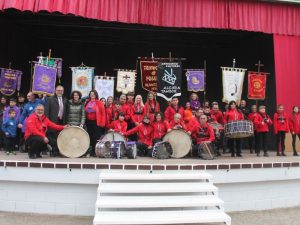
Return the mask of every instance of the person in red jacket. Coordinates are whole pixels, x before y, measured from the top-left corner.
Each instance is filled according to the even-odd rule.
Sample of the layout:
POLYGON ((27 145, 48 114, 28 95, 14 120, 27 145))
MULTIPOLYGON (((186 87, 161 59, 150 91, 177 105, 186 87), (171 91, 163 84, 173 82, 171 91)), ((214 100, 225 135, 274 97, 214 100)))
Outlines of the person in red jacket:
POLYGON ((114 100, 112 96, 109 96, 107 99, 106 108, 105 106, 106 116, 106 128, 108 128, 109 129, 112 122, 116 120, 118 116, 117 110, 115 104, 114 105, 114 100))
POLYGON ((252 121, 253 125, 254 132, 254 136, 249 137, 247 138, 249 143, 250 154, 254 153, 253 152, 253 148, 255 148, 255 144, 257 141, 256 125, 255 125, 254 121, 256 117, 258 114, 257 110, 257 106, 256 105, 252 105, 251 107, 251 111, 248 115, 248 120, 252 121))
POLYGON ((106 115, 105 108, 103 102, 99 100, 97 91, 95 90, 91 90, 89 94, 89 98, 87 99, 85 103, 86 121, 87 131, 90 137, 90 141, 91 149, 89 153, 91 156, 95 156, 95 151, 96 141, 103 135, 105 131, 106 119, 106 115))
POLYGON ((64 129, 64 127, 68 127, 69 125, 64 126, 60 125, 58 125, 50 121, 44 114, 45 108, 44 110, 44 105, 40 104, 35 107, 35 112, 29 116, 26 122, 26 128, 24 137, 25 139, 25 143, 28 148, 28 154, 30 159, 41 158, 41 151, 47 148, 47 144, 49 143, 49 139, 46 137, 46 133, 49 128, 58 131, 60 131, 64 129))
POLYGON ((151 124, 153 128, 153 138, 152 136, 153 142, 153 147, 155 143, 162 141, 162 139, 167 132, 171 130, 167 121, 165 121, 163 117, 163 113, 159 112, 158 111, 155 115, 154 122, 151 124))
POLYGON ((149 92, 147 96, 147 100, 144 106, 144 117, 145 115, 148 116, 150 118, 150 122, 152 122, 154 121, 154 117, 155 113, 161 112, 160 111, 160 106, 159 102, 157 102, 155 98, 155 94, 153 92, 149 92))
POLYGON ((277 107, 277 111, 274 115, 273 121, 274 131, 276 138, 277 156, 286 156, 285 151, 285 141, 286 133, 290 132, 289 131, 288 116, 284 111, 284 106, 281 104, 280 103, 277 107))
MULTIPOLYGON (((228 109, 225 114, 224 117, 224 122, 225 124, 230 122, 240 120, 244 120, 244 116, 242 112, 237 109, 237 105, 235 101, 231 101, 230 103, 229 101, 228 109)), ((241 139, 237 138, 231 138, 228 140, 228 144, 231 152, 231 157, 236 157, 234 156, 241 157, 242 157, 241 152, 241 139), (235 145, 235 149, 234 147, 235 145), (235 150, 236 148, 236 152, 235 150)))
POLYGON ((200 108, 195 112, 195 114, 190 120, 188 126, 187 124, 187 128, 190 132, 192 130, 194 126, 198 125, 200 122, 200 116, 204 114, 203 110, 204 109, 200 108))
POLYGON ((127 131, 127 123, 123 120, 125 120, 125 116, 123 112, 120 112, 118 116, 118 119, 113 121, 110 126, 110 129, 120 133, 123 134, 127 131))
POLYGON ((153 129, 154 131, 153 126, 150 125, 150 120, 148 116, 144 116, 143 121, 141 124, 131 129, 124 133, 125 136, 128 136, 137 133, 138 137, 138 140, 136 144, 138 151, 138 155, 141 156, 152 156, 152 145, 153 129))
POLYGON ((255 127, 257 136, 256 135, 255 145, 255 149, 257 156, 260 156, 260 150, 262 146, 262 148, 264 152, 264 156, 266 157, 270 156, 269 155, 267 151, 267 138, 269 130, 269 126, 272 125, 272 121, 270 117, 266 114, 266 107, 264 106, 260 106, 259 108, 259 112, 254 119, 254 123, 253 121, 255 127))
POLYGON ((181 114, 177 113, 174 115, 174 119, 169 123, 169 128, 172 129, 182 129, 186 131, 188 131, 188 129, 186 127, 185 123, 183 122, 181 114))
POLYGON ((224 125, 224 121, 223 114, 219 109, 219 107, 218 103, 213 103, 212 105, 212 109, 210 113, 215 117, 217 122, 223 125, 224 125))
POLYGON ((134 126, 138 126, 141 122, 142 123, 144 112, 144 107, 143 100, 141 95, 137 95, 135 98, 135 101, 131 109, 131 119, 134 125, 134 126))
POLYGON ((117 112, 117 116, 119 112, 123 112, 125 116, 125 120, 128 124, 131 120, 131 112, 130 108, 126 102, 126 95, 124 94, 123 93, 120 97, 119 101, 116 105, 117 112))
POLYGON ((177 113, 181 114, 181 120, 183 120, 184 114, 184 108, 179 106, 179 101, 177 97, 173 97, 172 100, 171 104, 169 105, 165 111, 165 120, 170 123, 170 122, 174 120, 174 115, 177 113))
POLYGON ((294 156, 298 156, 298 154, 296 150, 296 141, 297 135, 300 140, 300 115, 298 106, 294 106, 293 109, 292 115, 289 118, 289 128, 292 135, 292 140, 293 154, 294 156))
POLYGON ((208 123, 212 123, 217 121, 215 116, 211 114, 211 111, 209 107, 207 107, 203 109, 204 113, 207 117, 207 121, 208 123))
MULTIPOLYGON (((212 143, 215 139, 214 131, 212 127, 207 123, 207 116, 205 115, 201 115, 200 118, 200 123, 193 127, 192 131, 188 132, 192 134, 192 136, 196 137, 196 145, 198 152, 198 156, 202 158, 202 154, 203 150, 201 146, 202 143, 205 142, 210 145, 212 144, 212 143)), ((211 145, 210 149, 213 149, 211 145)))

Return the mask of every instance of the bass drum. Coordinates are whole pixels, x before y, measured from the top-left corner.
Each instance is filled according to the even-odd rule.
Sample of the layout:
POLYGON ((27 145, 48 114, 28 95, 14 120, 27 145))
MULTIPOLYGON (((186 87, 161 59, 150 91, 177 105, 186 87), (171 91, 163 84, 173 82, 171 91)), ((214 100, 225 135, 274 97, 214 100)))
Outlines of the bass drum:
POLYGON ((78 126, 72 126, 67 128, 66 128, 59 133, 57 140, 57 145, 61 155, 62 155, 69 158, 77 158, 83 156, 87 151, 89 147, 90 143, 90 139, 88 133, 82 128, 78 126))
POLYGON ((173 153, 171 157, 176 158, 180 158, 184 157, 190 152, 192 145, 192 141, 191 137, 188 133, 183 130, 179 129, 173 129, 173 130, 169 132, 164 136, 163 141, 164 142, 168 142, 171 144, 173 151, 173 153))

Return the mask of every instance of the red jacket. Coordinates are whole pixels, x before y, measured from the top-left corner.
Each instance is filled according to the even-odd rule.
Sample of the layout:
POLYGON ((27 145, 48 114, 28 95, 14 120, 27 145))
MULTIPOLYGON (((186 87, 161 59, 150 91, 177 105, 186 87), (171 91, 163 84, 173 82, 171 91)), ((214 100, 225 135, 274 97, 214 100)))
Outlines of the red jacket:
POLYGON ((198 125, 199 124, 201 123, 199 121, 194 115, 190 120, 187 126, 187 129, 190 131, 192 131, 194 126, 198 125))
POLYGON ((256 132, 269 132, 269 126, 272 125, 272 121, 270 117, 265 113, 264 114, 258 113, 257 114, 253 122, 255 127, 256 127, 256 132))
POLYGON ((117 110, 117 115, 119 112, 123 112, 125 114, 125 118, 126 122, 129 122, 131 118, 131 111, 130 107, 126 104, 122 104, 124 105, 119 105, 117 108, 116 106, 117 110))
POLYGON ((177 112, 178 113, 181 115, 181 119, 183 122, 184 114, 184 108, 182 107, 178 107, 177 111, 176 109, 175 111, 174 107, 170 106, 169 105, 165 111, 164 116, 165 114, 165 120, 169 122, 169 123, 174 120, 174 116, 177 112))
POLYGON ((55 130, 60 131, 64 129, 64 126, 58 125, 52 122, 44 115, 40 118, 35 114, 37 113, 33 113, 27 118, 26 123, 26 128, 24 137, 26 141, 27 140, 29 136, 39 136, 43 138, 47 137, 46 136, 46 133, 48 129, 49 128, 55 130))
POLYGON ((139 125, 124 133, 125 136, 133 135, 131 134, 137 133, 138 137, 138 141, 145 144, 149 146, 152 146, 152 140, 154 127, 150 125, 144 125, 143 123, 139 125))
POLYGON ((180 128, 179 129, 181 128, 186 131, 188 131, 188 130, 184 122, 182 121, 181 121, 177 123, 176 124, 174 120, 169 123, 169 128, 172 129, 176 129, 180 128))
POLYGON ((118 116, 116 107, 113 103, 113 105, 111 105, 107 107, 106 108, 106 127, 109 128, 112 122, 117 119, 117 115, 118 116))
POLYGON ((144 111, 144 107, 139 104, 135 104, 137 105, 133 105, 133 108, 131 108, 131 119, 133 123, 137 123, 135 122, 141 123, 143 119, 144 111))
POLYGON ((195 137, 197 144, 200 144, 205 141, 211 141, 211 142, 215 140, 214 130, 213 129, 210 125, 206 124, 205 125, 197 124, 197 125, 193 127, 192 134, 193 137, 195 137))
POLYGON ((294 114, 289 117, 289 128, 291 133, 294 132, 296 134, 300 134, 300 113, 296 113, 298 114, 294 114))
POLYGON ((224 125, 224 120, 223 113, 220 111, 214 112, 216 111, 211 110, 211 115, 214 115, 215 117, 217 122, 223 125, 224 125))
POLYGON ((273 123, 274 125, 274 133, 276 134, 279 132, 277 131, 282 131, 289 132, 289 129, 288 118, 287 114, 283 112, 284 113, 278 114, 277 111, 274 115, 273 123))
POLYGON ((207 117, 207 121, 208 123, 217 122, 217 120, 215 116, 210 113, 209 114, 205 114, 207 117))
MULTIPOLYGON (((96 113, 95 111, 96 115, 96 120, 97 126, 105 127, 106 123, 106 115, 105 108, 103 102, 99 100, 95 100, 96 108, 95 106, 96 113)), ((90 101, 88 98, 85 104, 86 115, 87 113, 88 115, 87 106, 90 101)))
POLYGON ((256 124, 254 123, 255 119, 258 115, 260 113, 256 112, 257 113, 252 112, 248 114, 248 118, 251 122, 252 121, 254 128, 253 126, 254 130, 255 132, 256 130, 256 124))
POLYGON ((113 130, 122 134, 126 132, 127 130, 127 123, 124 121, 116 120, 112 122, 111 123, 109 128, 113 130))
POLYGON ((155 113, 160 112, 160 106, 158 102, 154 100, 153 100, 148 102, 146 102, 144 106, 144 117, 145 115, 149 116, 151 122, 155 121, 154 120, 154 117, 155 113))
POLYGON ((234 110, 230 110, 226 111, 225 115, 224 116, 224 123, 227 123, 233 121, 240 120, 244 120, 244 116, 242 112, 241 112, 236 109, 232 109, 234 110))
POLYGON ((154 129, 153 132, 153 139, 160 139, 165 135, 169 128, 169 125, 167 121, 159 121, 161 122, 156 122, 152 123, 153 129, 154 129))

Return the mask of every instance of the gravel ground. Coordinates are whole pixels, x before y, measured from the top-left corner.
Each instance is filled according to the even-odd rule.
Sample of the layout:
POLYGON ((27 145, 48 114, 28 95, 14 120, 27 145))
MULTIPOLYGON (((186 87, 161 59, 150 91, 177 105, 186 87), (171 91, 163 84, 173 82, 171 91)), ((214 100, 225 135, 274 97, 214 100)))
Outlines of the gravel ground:
MULTIPOLYGON (((232 218, 232 225, 300 225, 300 207, 295 207, 293 208, 288 208, 271 210, 261 211, 252 211, 229 213, 232 218)), ((48 215, 34 214, 16 213, 0 212, 0 225, 92 225, 93 217, 80 217, 70 216, 48 215)))

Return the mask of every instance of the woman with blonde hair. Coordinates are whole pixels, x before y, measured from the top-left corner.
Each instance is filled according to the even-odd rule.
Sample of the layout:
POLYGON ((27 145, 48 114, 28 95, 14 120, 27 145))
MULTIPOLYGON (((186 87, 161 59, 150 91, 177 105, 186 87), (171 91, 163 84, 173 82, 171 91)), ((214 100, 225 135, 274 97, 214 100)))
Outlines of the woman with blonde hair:
POLYGON ((144 105, 143 100, 141 95, 137 95, 135 98, 131 119, 135 126, 137 126, 142 122, 144 113, 144 105))

